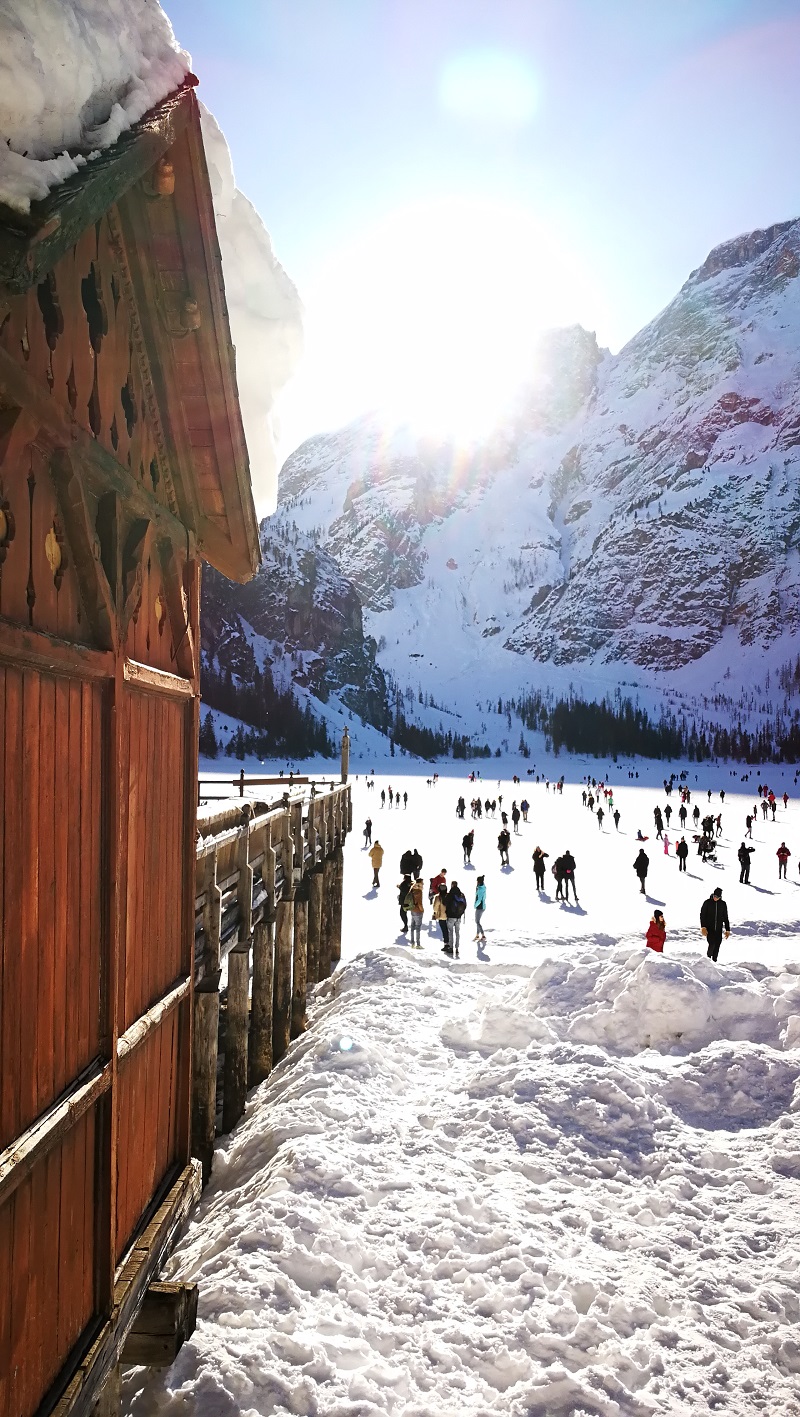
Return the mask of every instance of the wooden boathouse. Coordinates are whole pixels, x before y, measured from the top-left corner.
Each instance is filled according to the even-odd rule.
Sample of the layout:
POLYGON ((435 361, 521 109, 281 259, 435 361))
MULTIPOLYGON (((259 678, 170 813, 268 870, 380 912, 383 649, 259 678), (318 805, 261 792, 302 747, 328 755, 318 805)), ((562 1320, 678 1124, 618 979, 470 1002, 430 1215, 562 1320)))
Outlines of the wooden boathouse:
POLYGON ((192 1158, 192 1024, 195 950, 199 572, 203 558, 237 581, 251 577, 260 556, 218 247, 196 98, 188 84, 31 211, 30 219, 0 208, 0 1411, 4 1417, 90 1413, 147 1290, 200 1188, 200 1164, 192 1158))

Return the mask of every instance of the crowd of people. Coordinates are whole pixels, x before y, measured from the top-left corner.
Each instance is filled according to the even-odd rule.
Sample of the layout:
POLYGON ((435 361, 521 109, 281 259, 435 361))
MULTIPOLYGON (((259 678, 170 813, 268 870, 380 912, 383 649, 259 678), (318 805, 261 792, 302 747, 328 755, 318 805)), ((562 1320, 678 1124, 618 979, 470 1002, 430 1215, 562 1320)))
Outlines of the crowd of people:
MULTIPOLYGON (((653 809, 655 840, 661 842, 664 856, 674 855, 679 873, 686 873, 690 847, 686 839, 687 823, 690 819, 695 829, 691 837, 702 862, 716 864, 716 846, 723 833, 722 811, 711 811, 712 790, 706 789, 706 810, 704 814, 684 778, 673 776, 664 780, 665 804, 657 803, 653 809), (671 842, 669 834, 673 816, 680 824, 680 832, 671 842)), ((443 953, 459 958, 462 920, 468 909, 468 899, 456 880, 449 881, 444 867, 427 884, 427 903, 430 910, 430 931, 440 930, 443 953)), ((504 810, 499 781, 497 794, 483 798, 476 796, 468 804, 461 794, 456 801, 456 817, 464 822, 468 806, 473 821, 500 816, 501 828, 496 840, 502 871, 510 870, 511 826, 515 835, 520 835, 520 823, 528 823, 531 806, 527 796, 512 800, 509 810, 504 810)), ((409 934, 412 948, 422 948, 422 926, 426 901, 422 859, 416 848, 404 852, 400 859, 401 879, 397 885, 402 934, 409 934)), ((788 808, 788 793, 779 798, 766 784, 758 784, 758 800, 745 818, 745 836, 737 851, 740 884, 749 884, 754 847, 746 842, 760 808, 764 821, 776 821, 779 799, 788 808)), ((699 927, 707 943, 707 957, 717 961, 722 939, 731 933, 727 905, 718 885, 701 906, 699 927)), ((610 817, 618 834, 621 817, 611 785, 588 776, 581 785, 581 802, 595 818, 602 833, 606 817, 610 817)), ((578 905, 575 858, 569 848, 554 858, 549 868, 555 882, 555 900, 578 905)), ((475 941, 480 949, 486 938, 482 921, 488 904, 485 876, 479 875, 474 894, 475 941)), ((648 839, 639 826, 636 835, 638 852, 632 864, 641 894, 646 897, 650 858, 644 846, 648 839)), ((661 954, 667 937, 664 913, 655 908, 646 931, 646 947, 661 954)), ((379 841, 372 843, 372 820, 367 817, 363 835, 373 869, 373 887, 378 888, 384 853, 379 841)), ((544 897, 549 853, 538 844, 531 855, 536 891, 544 897)), ((463 867, 471 869, 476 830, 472 826, 462 837, 463 867)), ((779 879, 786 879, 791 852, 783 840, 776 852, 779 879)), ((400 803, 400 794, 388 788, 389 808, 400 803)), ((725 805, 725 789, 718 791, 720 809, 725 805)), ((560 795, 563 791, 563 778, 552 786, 560 795)), ((542 775, 541 780, 548 792, 552 783, 542 775)), ((387 792, 381 791, 382 804, 387 792)))

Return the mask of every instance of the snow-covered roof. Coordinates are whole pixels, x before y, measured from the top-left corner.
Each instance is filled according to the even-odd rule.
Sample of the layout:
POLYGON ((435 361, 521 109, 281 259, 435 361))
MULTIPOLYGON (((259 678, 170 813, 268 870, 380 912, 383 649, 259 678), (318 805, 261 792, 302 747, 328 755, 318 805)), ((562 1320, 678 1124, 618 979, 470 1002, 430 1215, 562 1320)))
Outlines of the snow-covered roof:
POLYGON ((96 153, 113 145, 120 135, 184 83, 190 70, 190 57, 177 43, 170 22, 156 0, 9 0, 0 0, 0 202, 18 213, 28 213, 31 202, 43 199, 96 153))

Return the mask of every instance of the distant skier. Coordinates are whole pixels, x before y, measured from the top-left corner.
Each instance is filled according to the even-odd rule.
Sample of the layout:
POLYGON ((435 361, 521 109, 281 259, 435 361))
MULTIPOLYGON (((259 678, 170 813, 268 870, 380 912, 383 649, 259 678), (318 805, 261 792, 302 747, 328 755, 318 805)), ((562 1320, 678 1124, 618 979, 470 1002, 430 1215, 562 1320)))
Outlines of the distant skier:
POLYGON ((536 887, 538 891, 544 891, 545 865, 545 860, 549 854, 537 846, 532 855, 536 887))
POLYGON ((680 842, 677 843, 675 853, 678 860, 678 866, 679 872, 687 872, 687 867, 686 863, 689 852, 689 849, 684 837, 682 836, 680 842))
POLYGON ((640 881, 640 889, 642 894, 646 894, 646 887, 645 883, 649 867, 649 858, 642 847, 633 863, 633 867, 640 881))
POLYGON ((751 857, 755 849, 747 846, 743 840, 737 853, 738 859, 740 863, 740 883, 748 884, 750 879, 751 857))
POLYGON ((730 933, 730 925, 727 906, 722 897, 722 890, 718 886, 703 904, 700 915, 701 934, 707 939, 707 956, 716 963, 721 943, 723 930, 727 939, 730 933))
POLYGON ((653 913, 646 934, 646 944, 649 949, 659 953, 663 953, 666 934, 665 920, 662 912, 657 908, 653 913))

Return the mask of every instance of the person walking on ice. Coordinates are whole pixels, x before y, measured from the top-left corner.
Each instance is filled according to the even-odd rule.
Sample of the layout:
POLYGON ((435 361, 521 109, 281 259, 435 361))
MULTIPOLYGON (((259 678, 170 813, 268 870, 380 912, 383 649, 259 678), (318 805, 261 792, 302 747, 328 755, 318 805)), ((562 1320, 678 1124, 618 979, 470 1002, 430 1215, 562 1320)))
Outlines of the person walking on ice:
POLYGON ((642 894, 646 894, 646 879, 649 867, 649 858, 642 847, 633 863, 633 867, 640 881, 640 890, 642 894))
POLYGON ((646 933, 646 944, 649 949, 659 953, 663 953, 666 934, 665 920, 662 911, 655 909, 646 933))
POLYGON ((568 849, 561 858, 565 899, 569 901, 569 886, 572 885, 573 895, 575 904, 579 903, 576 890, 575 875, 576 863, 571 853, 568 849))
POLYGON ((727 906, 722 897, 722 889, 718 886, 701 906, 700 919, 701 933, 707 941, 707 957, 717 962, 723 931, 727 940, 730 934, 730 925, 727 906))
POLYGON ((507 829, 507 827, 503 827, 498 837, 497 843, 500 854, 501 862, 501 867, 510 865, 509 858, 510 834, 507 829))
POLYGON ((466 913, 467 902, 456 881, 454 879, 447 894, 447 922, 450 950, 457 959, 459 956, 461 918, 466 913))
POLYGON ((743 840, 738 850, 737 854, 740 865, 740 883, 749 884, 751 863, 751 857, 754 852, 755 848, 747 846, 743 840))
POLYGON ((472 830, 462 838, 463 859, 465 868, 470 863, 474 840, 474 830, 472 830))
POLYGON ((369 853, 370 860, 373 868, 373 879, 372 883, 373 887, 380 887, 379 873, 382 865, 384 852, 382 847, 377 838, 369 853))
POLYGON ((680 842, 676 843, 675 853, 678 860, 678 866, 679 872, 687 872, 687 858, 689 853, 689 849, 684 837, 682 836, 680 842))
POLYGON ((424 911, 423 889, 423 882, 420 877, 414 883, 410 895, 410 944, 411 948, 421 949, 421 929, 424 911))
POLYGON ((368 817, 365 822, 364 833, 365 848, 364 849, 372 843, 372 822, 370 817, 368 817))
POLYGON ((476 933, 474 940, 480 942, 485 941, 486 937, 482 925, 482 919, 486 906, 486 888, 483 874, 477 878, 474 904, 476 933))
POLYGON ((545 870, 545 860, 548 855, 537 845, 532 855, 536 886, 537 890, 541 892, 544 890, 545 870))
POLYGON ((791 854, 784 841, 782 842, 778 849, 776 854, 778 859, 779 867, 779 879, 783 878, 787 879, 787 865, 791 854))

